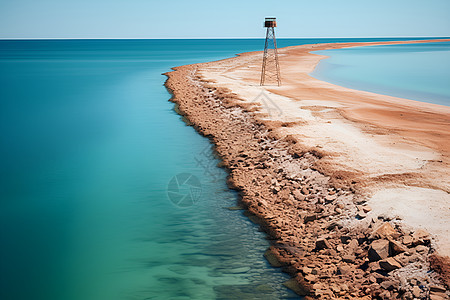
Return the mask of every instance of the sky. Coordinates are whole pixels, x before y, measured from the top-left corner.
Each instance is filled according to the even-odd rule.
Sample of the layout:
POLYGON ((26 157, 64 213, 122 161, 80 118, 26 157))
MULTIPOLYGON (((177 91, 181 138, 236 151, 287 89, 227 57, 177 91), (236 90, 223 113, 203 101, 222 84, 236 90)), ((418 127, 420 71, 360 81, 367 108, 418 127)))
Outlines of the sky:
POLYGON ((19 38, 251 38, 264 37, 263 21, 265 16, 276 16, 278 24, 277 33, 278 37, 400 37, 450 36, 450 0, 295 0, 261 1, 231 0, 224 1, 186 0, 60 0, 0 0, 0 39, 19 38))

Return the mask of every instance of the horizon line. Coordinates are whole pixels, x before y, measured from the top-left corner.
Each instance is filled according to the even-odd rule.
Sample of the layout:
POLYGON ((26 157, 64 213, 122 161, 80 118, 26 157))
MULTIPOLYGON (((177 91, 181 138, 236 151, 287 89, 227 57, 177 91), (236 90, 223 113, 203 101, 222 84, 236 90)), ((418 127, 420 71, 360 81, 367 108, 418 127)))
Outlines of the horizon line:
MULTIPOLYGON (((3 40, 190 40, 213 39, 265 39, 265 37, 187 37, 149 38, 45 38, 2 38, 0 36, 0 41, 3 40)), ((450 38, 450 36, 355 36, 349 37, 343 36, 345 37, 279 37, 276 39, 330 39, 337 38, 335 39, 352 38, 450 38)))

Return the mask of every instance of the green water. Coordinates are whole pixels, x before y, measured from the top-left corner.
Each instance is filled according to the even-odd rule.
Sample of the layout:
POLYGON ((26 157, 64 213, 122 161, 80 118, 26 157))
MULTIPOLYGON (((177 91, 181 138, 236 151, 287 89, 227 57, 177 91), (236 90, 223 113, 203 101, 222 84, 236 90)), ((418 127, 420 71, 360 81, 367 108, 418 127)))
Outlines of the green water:
POLYGON ((226 57, 238 52, 261 47, 261 41, 238 41, 228 45, 220 41, 4 41, 0 41, 1 157, 2 176, 1 187, 1 299, 94 300, 137 299, 218 299, 246 297, 255 298, 291 298, 296 296, 280 284, 289 278, 280 271, 269 266, 262 256, 269 244, 263 234, 238 211, 229 211, 223 207, 236 205, 237 195, 226 187, 226 172, 216 166, 209 141, 184 124, 169 101, 170 96, 163 84, 166 79, 162 74, 174 66, 226 57), (168 184, 173 177, 184 171, 194 175, 200 180, 202 193, 193 206, 183 208, 173 204, 168 197, 168 184))

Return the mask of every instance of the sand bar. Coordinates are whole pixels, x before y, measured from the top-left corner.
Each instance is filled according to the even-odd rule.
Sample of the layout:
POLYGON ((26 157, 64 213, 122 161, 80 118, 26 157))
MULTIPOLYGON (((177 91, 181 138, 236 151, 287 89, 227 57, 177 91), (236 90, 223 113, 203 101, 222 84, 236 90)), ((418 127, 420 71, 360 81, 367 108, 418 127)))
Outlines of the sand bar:
POLYGON ((250 217, 255 217, 274 241, 268 255, 279 260, 274 264, 283 266, 292 276, 298 293, 316 297, 380 297, 386 299, 415 292, 414 287, 421 285, 420 296, 430 294, 435 286, 448 284, 444 269, 436 270, 436 262, 442 266, 446 256, 450 255, 450 178, 449 174, 450 132, 450 107, 431 104, 349 89, 318 80, 308 75, 323 57, 310 51, 362 46, 417 43, 430 41, 395 42, 322 44, 297 46, 284 48, 279 51, 283 86, 259 86, 261 52, 244 53, 236 57, 215 62, 179 67, 172 72, 166 85, 172 92, 181 112, 189 119, 200 133, 210 137, 230 174, 229 185, 241 192, 243 204, 247 207, 250 217))

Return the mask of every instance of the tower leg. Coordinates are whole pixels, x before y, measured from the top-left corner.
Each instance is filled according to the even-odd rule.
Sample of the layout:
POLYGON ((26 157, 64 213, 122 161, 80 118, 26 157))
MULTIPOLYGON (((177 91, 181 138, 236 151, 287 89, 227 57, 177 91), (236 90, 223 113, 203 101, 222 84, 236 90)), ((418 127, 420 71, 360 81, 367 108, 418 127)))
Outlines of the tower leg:
POLYGON ((276 76, 276 81, 279 87, 281 84, 281 80, 279 63, 277 49, 275 33, 274 27, 267 27, 265 43, 262 66, 261 75, 260 85, 263 86, 266 81, 266 76, 268 80, 269 79, 275 79, 276 76))
POLYGON ((274 45, 275 59, 276 71, 277 77, 277 81, 279 87, 281 84, 281 80, 280 69, 278 57, 277 46, 276 41, 275 32, 274 28, 272 28, 273 32, 273 41, 274 45))
POLYGON ((265 77, 265 73, 267 57, 268 44, 269 38, 269 32, 270 28, 268 27, 266 31, 265 45, 264 50, 263 59, 261 76, 260 85, 262 86, 264 85, 265 77))

